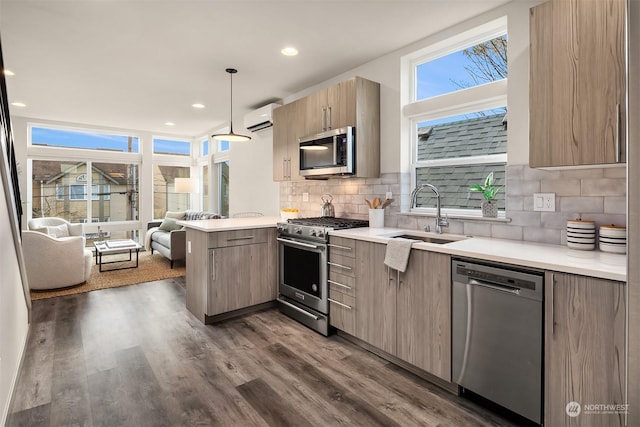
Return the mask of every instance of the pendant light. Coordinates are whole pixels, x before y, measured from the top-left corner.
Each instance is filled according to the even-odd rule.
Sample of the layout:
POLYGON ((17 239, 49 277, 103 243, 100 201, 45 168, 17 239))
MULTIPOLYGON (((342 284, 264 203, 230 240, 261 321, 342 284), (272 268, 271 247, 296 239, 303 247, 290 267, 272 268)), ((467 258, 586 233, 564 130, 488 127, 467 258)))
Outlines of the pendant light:
POLYGON ((237 70, 233 68, 227 68, 225 71, 230 74, 230 80, 231 84, 230 86, 231 90, 230 103, 230 132, 226 134, 215 134, 211 137, 218 140, 233 142, 238 142, 247 141, 251 139, 251 137, 246 135, 238 134, 234 133, 233 130, 232 117, 233 111, 232 107, 233 103, 233 85, 232 78, 233 74, 237 73, 237 70))

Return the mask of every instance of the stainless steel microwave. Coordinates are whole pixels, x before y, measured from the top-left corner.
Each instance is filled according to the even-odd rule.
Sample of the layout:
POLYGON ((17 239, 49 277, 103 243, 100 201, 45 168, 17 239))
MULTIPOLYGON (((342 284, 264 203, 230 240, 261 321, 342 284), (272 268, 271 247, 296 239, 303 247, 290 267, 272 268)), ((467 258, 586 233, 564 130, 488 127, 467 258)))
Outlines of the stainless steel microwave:
POLYGON ((349 126, 299 138, 299 163, 300 167, 299 172, 301 176, 312 178, 333 175, 355 175, 355 127, 349 126))

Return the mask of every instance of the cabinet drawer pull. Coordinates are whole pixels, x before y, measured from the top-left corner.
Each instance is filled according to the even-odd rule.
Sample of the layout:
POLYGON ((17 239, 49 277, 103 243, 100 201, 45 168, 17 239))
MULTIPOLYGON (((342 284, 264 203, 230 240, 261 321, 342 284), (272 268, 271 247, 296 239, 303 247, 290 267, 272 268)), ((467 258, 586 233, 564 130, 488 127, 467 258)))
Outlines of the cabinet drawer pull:
POLYGON ((352 289, 351 287, 340 283, 329 279, 328 282, 328 283, 333 284, 337 286, 339 286, 350 290, 352 289))
POLYGON ((332 303, 334 303, 338 305, 348 309, 351 310, 352 308, 352 307, 343 303, 337 301, 330 298, 328 298, 328 301, 332 303))
POLYGON ((556 325, 555 318, 555 273, 552 273, 551 276, 551 312, 552 332, 552 336, 555 336, 556 325))
POLYGON ((616 106, 616 125, 615 146, 616 154, 615 162, 618 163, 621 161, 621 110, 619 102, 616 106))
POLYGON ((228 238, 227 241, 235 241, 240 240, 253 239, 256 237, 253 235, 249 235, 251 236, 242 236, 238 237, 228 238))
POLYGON ((354 250, 350 247, 349 247, 333 244, 329 243, 327 246, 336 248, 340 249, 349 250, 349 251, 354 250))
POLYGON ((340 268, 347 270, 352 270, 352 268, 350 267, 335 263, 331 262, 328 262, 328 265, 334 266, 340 268))
POLYGON ((327 111, 325 106, 322 106, 322 131, 328 130, 327 129, 327 111))
POLYGON ((211 250, 211 257, 210 261, 211 269, 211 281, 215 281, 216 279, 215 257, 215 251, 213 250, 211 250))

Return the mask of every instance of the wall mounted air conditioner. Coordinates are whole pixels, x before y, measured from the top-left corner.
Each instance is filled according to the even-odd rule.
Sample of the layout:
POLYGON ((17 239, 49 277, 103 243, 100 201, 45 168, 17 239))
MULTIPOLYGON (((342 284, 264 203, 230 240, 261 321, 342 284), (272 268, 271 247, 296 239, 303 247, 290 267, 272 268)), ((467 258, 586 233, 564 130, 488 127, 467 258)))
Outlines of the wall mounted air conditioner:
POLYGON ((244 120, 245 129, 255 132, 273 126, 272 115, 273 109, 281 105, 276 103, 271 103, 245 115, 244 120))

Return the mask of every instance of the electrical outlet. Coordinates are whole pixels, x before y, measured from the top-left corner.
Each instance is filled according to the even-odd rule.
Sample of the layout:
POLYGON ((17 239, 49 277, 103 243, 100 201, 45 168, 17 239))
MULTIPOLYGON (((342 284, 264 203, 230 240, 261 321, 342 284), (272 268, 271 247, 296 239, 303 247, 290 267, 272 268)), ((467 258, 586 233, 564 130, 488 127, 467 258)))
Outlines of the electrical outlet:
POLYGON ((386 192, 385 198, 388 199, 392 199, 393 195, 392 197, 392 192, 388 191, 390 192, 386 192))
POLYGON ((309 200, 309 193, 307 192, 303 192, 302 195, 302 201, 304 202, 308 202, 309 200))
POLYGON ((533 198, 533 211, 542 211, 555 212, 555 193, 534 193, 533 198))

